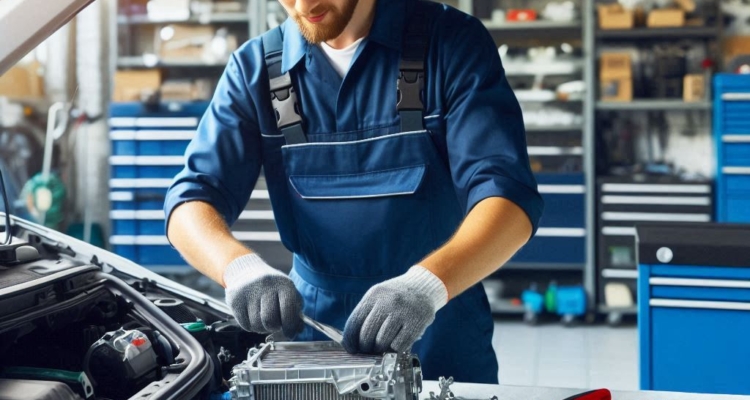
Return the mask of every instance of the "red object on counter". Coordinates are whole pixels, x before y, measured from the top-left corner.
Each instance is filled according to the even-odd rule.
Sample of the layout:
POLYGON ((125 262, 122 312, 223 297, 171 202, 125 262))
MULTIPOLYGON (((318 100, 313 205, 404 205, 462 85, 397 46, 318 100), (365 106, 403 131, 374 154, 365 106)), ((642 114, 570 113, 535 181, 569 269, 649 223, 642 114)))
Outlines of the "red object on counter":
POLYGON ((612 400, 611 392, 607 389, 598 389, 582 393, 569 397, 563 400, 612 400))
POLYGON ((509 21, 523 22, 524 21, 533 21, 537 19, 537 14, 535 10, 531 9, 509 9, 506 15, 506 19, 509 21))

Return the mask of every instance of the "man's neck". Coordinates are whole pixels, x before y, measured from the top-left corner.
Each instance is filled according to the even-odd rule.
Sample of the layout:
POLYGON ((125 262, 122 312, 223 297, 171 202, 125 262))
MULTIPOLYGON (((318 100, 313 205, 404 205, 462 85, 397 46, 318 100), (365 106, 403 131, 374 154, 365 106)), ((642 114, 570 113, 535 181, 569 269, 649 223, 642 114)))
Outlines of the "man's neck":
POLYGON ((376 0, 359 0, 351 19, 349 23, 341 34, 336 38, 326 41, 326 44, 335 49, 342 49, 350 45, 356 41, 366 36, 369 32, 373 22, 375 14, 375 10, 376 0))

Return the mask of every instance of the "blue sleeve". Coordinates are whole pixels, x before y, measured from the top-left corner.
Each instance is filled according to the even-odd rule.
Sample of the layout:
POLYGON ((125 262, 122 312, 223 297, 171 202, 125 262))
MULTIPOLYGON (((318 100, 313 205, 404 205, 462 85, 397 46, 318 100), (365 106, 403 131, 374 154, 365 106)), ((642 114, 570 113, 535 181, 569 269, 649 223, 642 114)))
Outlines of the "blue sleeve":
POLYGON ((482 24, 474 18, 466 17, 455 30, 447 30, 445 53, 450 54, 442 60, 446 78, 443 86, 448 156, 455 187, 467 213, 479 202, 488 197, 503 197, 518 205, 527 215, 533 227, 532 236, 536 233, 544 205, 537 188, 536 180, 531 170, 527 150, 523 117, 520 106, 506 78, 497 48, 492 38, 482 24))
POLYGON ((223 217, 229 226, 235 222, 246 205, 257 181, 262 163, 260 136, 256 113, 251 96, 248 92, 248 78, 259 74, 248 74, 248 66, 241 63, 235 52, 230 59, 218 83, 213 97, 197 129, 196 135, 187 147, 184 168, 175 178, 166 195, 164 209, 166 218, 165 227, 173 210, 183 203, 191 201, 203 201, 212 205, 223 217))

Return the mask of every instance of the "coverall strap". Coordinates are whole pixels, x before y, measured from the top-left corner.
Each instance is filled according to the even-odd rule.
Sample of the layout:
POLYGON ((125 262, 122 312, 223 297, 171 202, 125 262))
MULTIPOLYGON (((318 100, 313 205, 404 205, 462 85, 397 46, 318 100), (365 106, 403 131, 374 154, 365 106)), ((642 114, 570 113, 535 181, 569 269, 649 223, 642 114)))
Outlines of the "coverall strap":
POLYGON ((414 2, 406 2, 408 20, 402 40, 402 50, 399 68, 399 78, 397 82, 398 98, 397 106, 401 122, 401 132, 424 130, 423 117, 423 93, 425 85, 425 56, 429 45, 432 20, 427 13, 420 0, 414 2))
POLYGON ((267 72, 269 79, 269 87, 273 106, 276 116, 277 126, 285 138, 286 144, 294 144, 307 142, 306 136, 302 127, 302 117, 296 92, 290 75, 288 71, 282 74, 283 34, 281 26, 262 34, 262 41, 267 72))

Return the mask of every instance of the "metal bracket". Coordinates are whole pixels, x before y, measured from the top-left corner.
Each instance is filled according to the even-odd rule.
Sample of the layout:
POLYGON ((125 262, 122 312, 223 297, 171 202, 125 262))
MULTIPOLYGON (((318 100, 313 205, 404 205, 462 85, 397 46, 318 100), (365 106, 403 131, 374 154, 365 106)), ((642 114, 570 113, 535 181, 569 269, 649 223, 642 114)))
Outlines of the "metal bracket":
MULTIPOLYGON (((440 376, 439 381, 440 394, 436 396, 434 392, 430 392, 430 398, 425 400, 470 400, 462 397, 455 397, 454 393, 450 389, 450 385, 454 384, 453 376, 446 379, 440 376)), ((488 400, 498 400, 497 396, 493 396, 488 400)))

